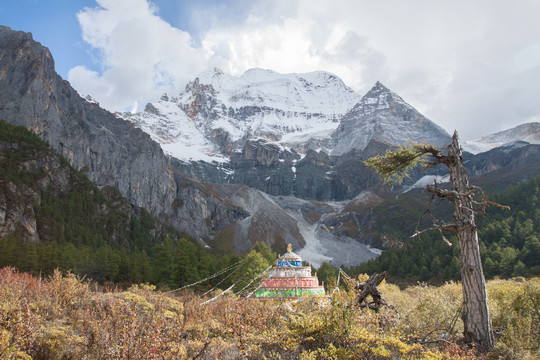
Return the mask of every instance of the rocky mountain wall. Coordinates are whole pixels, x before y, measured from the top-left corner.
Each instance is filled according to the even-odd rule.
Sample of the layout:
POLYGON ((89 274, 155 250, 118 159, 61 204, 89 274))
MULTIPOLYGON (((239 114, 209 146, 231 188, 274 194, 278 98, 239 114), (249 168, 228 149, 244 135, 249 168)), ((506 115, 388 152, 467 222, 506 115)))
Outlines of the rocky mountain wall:
POLYGON ((151 140, 149 136, 129 123, 100 108, 97 104, 87 102, 65 81, 55 72, 53 58, 48 49, 33 41, 31 34, 13 31, 5 27, 0 27, 0 118, 10 123, 27 127, 69 160, 75 168, 87 174, 90 179, 99 186, 114 186, 135 205, 144 207, 156 215, 169 212, 175 197, 176 187, 172 170, 159 145, 151 140))
POLYGON ((171 167, 159 144, 151 140, 150 136, 130 123, 101 108, 96 103, 85 100, 64 80, 54 71, 54 62, 49 50, 33 40, 31 34, 13 31, 6 27, 0 27, 0 118, 12 124, 25 126, 46 142, 97 185, 114 187, 134 205, 145 208, 154 215, 183 231, 187 231, 198 239, 208 238, 214 232, 238 219, 247 216, 246 212, 226 202, 223 197, 208 190, 208 186, 195 181, 171 167), (208 227, 208 221, 214 225, 208 227))

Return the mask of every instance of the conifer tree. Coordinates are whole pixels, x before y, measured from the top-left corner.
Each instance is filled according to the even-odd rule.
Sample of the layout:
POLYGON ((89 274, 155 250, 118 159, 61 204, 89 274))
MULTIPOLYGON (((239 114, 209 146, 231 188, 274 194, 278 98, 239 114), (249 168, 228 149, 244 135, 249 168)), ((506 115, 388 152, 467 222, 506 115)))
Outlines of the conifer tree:
MULTIPOLYGON (((484 351, 488 351, 494 347, 494 338, 488 304, 486 285, 482 267, 475 216, 478 211, 483 211, 488 203, 485 199, 479 203, 473 199, 479 189, 474 186, 470 186, 467 172, 463 162, 461 149, 456 130, 445 154, 431 145, 423 144, 415 144, 408 146, 403 146, 396 150, 366 160, 365 165, 379 173, 386 183, 400 182, 408 175, 408 171, 420 164, 424 164, 424 169, 441 164, 446 165, 449 171, 450 179, 450 189, 443 189, 436 183, 427 186, 426 190, 435 196, 449 200, 454 206, 454 220, 450 223, 439 221, 435 223, 433 227, 425 230, 437 229, 457 234, 460 248, 460 263, 463 292, 463 306, 464 337, 466 342, 475 343, 484 351)), ((415 236, 422 232, 417 231, 415 236)))

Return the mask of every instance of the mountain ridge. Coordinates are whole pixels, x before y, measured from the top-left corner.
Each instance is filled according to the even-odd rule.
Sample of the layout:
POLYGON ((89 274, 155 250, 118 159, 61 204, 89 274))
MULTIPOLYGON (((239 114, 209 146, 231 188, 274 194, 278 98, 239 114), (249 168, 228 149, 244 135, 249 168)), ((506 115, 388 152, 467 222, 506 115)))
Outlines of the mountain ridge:
POLYGON ((531 122, 529 123, 525 123, 512 128, 508 129, 473 140, 463 142, 464 150, 474 154, 477 154, 491 150, 497 147, 509 145, 518 141, 523 141, 532 144, 540 144, 540 122, 531 122))
POLYGON ((364 96, 357 94, 335 75, 321 71, 302 74, 280 74, 271 70, 251 69, 237 77, 226 74, 218 68, 212 68, 195 77, 177 97, 162 96, 157 102, 147 104, 144 111, 136 114, 124 113, 119 115, 141 127, 163 146, 166 153, 184 162, 200 161, 223 163, 231 153, 240 151, 247 141, 265 140, 289 151, 293 150, 304 155, 309 149, 326 152, 333 155, 340 155, 353 149, 365 147, 373 135, 396 146, 410 141, 413 134, 415 140, 426 140, 428 136, 435 137, 436 146, 449 141, 449 136, 443 129, 420 114, 400 97, 378 81, 364 96), (401 132, 391 138, 382 136, 385 129, 374 129, 369 126, 374 121, 368 117, 375 113, 381 119, 400 123, 408 112, 408 128, 419 127, 406 137, 400 137, 401 132), (359 123, 363 129, 361 137, 355 130, 351 139, 351 129, 357 128, 359 123), (183 129, 184 136, 178 132, 179 127, 183 129))

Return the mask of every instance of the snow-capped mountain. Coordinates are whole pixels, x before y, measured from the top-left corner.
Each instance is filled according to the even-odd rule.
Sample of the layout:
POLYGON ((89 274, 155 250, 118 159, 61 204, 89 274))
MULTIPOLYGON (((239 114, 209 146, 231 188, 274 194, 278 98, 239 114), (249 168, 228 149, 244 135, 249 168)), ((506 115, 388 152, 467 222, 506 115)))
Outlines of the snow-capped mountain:
POLYGON ((343 117, 339 126, 332 137, 331 150, 331 155, 341 155, 353 149, 364 149, 372 139, 392 145, 401 145, 412 142, 427 143, 443 146, 450 142, 450 136, 446 131, 425 117, 410 105, 405 102, 402 98, 387 88, 378 81, 373 88, 368 92, 354 108, 343 117))
POLYGON ((360 100, 361 96, 348 87, 335 75, 320 71, 303 74, 281 74, 268 70, 252 69, 237 77, 226 74, 214 67, 199 75, 194 81, 190 82, 179 96, 170 98, 164 94, 159 101, 147 104, 145 111, 135 114, 122 114, 123 117, 135 123, 161 144, 166 152, 181 160, 223 161, 223 155, 241 149, 248 139, 265 139, 285 147, 300 148, 308 139, 324 139, 329 137, 339 125, 338 120, 360 100))
POLYGON ((533 122, 520 125, 516 127, 483 137, 479 139, 464 142, 462 146, 464 150, 474 154, 476 154, 488 151, 497 147, 508 145, 520 141, 532 144, 540 144, 540 122, 533 122))
POLYGON ((320 71, 303 74, 281 74, 268 70, 252 69, 237 77, 229 75, 216 68, 212 68, 201 74, 176 97, 162 96, 159 101, 147 104, 145 111, 135 114, 122 114, 123 117, 135 123, 159 142, 167 153, 182 161, 227 162, 230 153, 242 151, 247 141, 263 140, 276 145, 280 148, 292 150, 303 155, 310 149, 318 151, 322 150, 331 155, 340 155, 354 149, 363 150, 372 139, 390 145, 397 145, 412 142, 427 142, 442 146, 449 142, 449 135, 441 128, 423 116, 410 105, 379 82, 363 97, 349 88, 335 75, 320 71))
POLYGON ((364 158, 397 145, 413 142, 426 142, 445 147, 451 137, 441 128, 423 116, 400 97, 379 82, 363 97, 349 88, 337 76, 321 71, 304 74, 281 74, 268 70, 252 69, 237 77, 226 74, 215 67, 201 74, 187 85, 177 97, 162 96, 159 101, 148 104, 142 113, 121 115, 151 135, 174 160, 173 164, 179 170, 200 181, 212 183, 240 183, 256 188, 272 195, 293 195, 305 199, 328 200, 344 200, 355 196, 378 181, 362 164, 364 158))

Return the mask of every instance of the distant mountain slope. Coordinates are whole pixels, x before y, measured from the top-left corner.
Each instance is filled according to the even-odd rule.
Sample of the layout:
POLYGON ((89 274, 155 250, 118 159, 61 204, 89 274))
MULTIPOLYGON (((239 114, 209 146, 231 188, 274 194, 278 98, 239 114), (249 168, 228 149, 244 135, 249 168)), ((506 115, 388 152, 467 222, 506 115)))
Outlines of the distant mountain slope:
POLYGON ((508 145, 520 141, 532 144, 540 144, 540 123, 536 122, 519 125, 519 126, 493 134, 474 140, 464 142, 463 146, 464 150, 474 154, 488 151, 497 147, 508 145))

